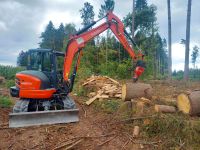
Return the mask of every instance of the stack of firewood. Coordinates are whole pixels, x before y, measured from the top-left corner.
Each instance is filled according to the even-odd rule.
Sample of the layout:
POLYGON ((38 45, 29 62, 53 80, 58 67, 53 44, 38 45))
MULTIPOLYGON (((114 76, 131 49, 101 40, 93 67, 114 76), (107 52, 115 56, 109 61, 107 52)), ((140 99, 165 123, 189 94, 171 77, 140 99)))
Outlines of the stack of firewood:
POLYGON ((96 89, 96 91, 91 92, 87 95, 91 98, 85 103, 88 105, 89 105, 94 101, 97 99, 101 100, 105 99, 116 98, 120 98, 121 100, 121 86, 119 82, 107 76, 92 76, 86 80, 82 85, 83 86, 88 88, 88 87, 92 89, 96 89))

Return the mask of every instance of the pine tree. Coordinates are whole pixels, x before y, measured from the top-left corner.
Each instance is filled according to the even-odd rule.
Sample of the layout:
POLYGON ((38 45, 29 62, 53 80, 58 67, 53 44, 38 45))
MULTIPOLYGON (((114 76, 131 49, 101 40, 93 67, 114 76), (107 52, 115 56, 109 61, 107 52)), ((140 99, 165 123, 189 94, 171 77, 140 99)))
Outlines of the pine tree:
POLYGON ((57 30, 56 29, 55 36, 55 49, 61 51, 63 47, 64 37, 65 35, 64 26, 62 22, 57 30))
POLYGON ((192 63, 195 70, 196 65, 195 67, 197 59, 199 55, 199 50, 200 50, 198 46, 195 45, 193 48, 193 50, 191 55, 192 59, 191 57, 192 61, 192 63))
POLYGON ((98 17, 101 18, 106 15, 109 11, 113 11, 114 9, 115 4, 114 0, 104 0, 104 4, 100 6, 102 7, 100 8, 98 17))
POLYGON ((141 10, 147 8, 147 0, 136 0, 136 9, 140 11, 141 10))
POLYGON ((184 74, 184 79, 187 80, 189 79, 189 54, 190 48, 189 50, 190 42, 190 28, 191 14, 191 10, 192 0, 188 0, 187 16, 186 29, 186 37, 185 52, 185 59, 184 74))
POLYGON ((84 6, 80 11, 81 17, 83 21, 82 20, 82 25, 85 26, 89 25, 90 24, 94 21, 94 17, 95 15, 93 10, 93 6, 88 2, 86 2, 85 1, 84 6))
POLYGON ((65 35, 64 36, 63 50, 65 50, 70 38, 70 36, 76 33, 76 29, 74 24, 73 23, 69 23, 65 25, 64 30, 65 35))
POLYGON ((27 66, 28 64, 28 53, 23 51, 23 49, 19 54, 17 58, 17 66, 27 66))
POLYGON ((168 15, 168 78, 171 79, 172 69, 172 65, 171 50, 171 11, 170 0, 167 0, 168 15))
POLYGON ((55 49, 55 29, 53 24, 52 21, 49 21, 49 22, 44 32, 42 32, 40 37, 42 40, 41 44, 40 42, 39 44, 41 48, 44 48, 55 49))

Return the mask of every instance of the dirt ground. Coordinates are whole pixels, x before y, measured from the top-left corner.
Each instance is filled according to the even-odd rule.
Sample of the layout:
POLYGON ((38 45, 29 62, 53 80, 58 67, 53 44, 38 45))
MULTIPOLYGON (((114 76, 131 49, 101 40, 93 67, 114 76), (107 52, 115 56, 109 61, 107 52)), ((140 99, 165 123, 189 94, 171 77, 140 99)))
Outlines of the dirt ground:
MULTIPOLYGON (((8 115, 10 111, 11 113, 11 108, 0 108, 0 150, 11 149, 17 150, 30 149, 44 149, 48 150, 59 149, 71 149, 66 147, 72 143, 75 145, 72 149, 89 150, 93 149, 96 150, 115 150, 128 149, 132 150, 137 149, 159 149, 159 144, 161 143, 156 143, 157 147, 153 144, 146 144, 144 140, 139 138, 136 139, 132 137, 133 129, 131 125, 130 126, 119 122, 115 117, 119 113, 112 113, 110 114, 99 111, 97 111, 93 105, 87 106, 82 103, 83 99, 87 99, 82 97, 72 96, 76 101, 80 111, 79 115, 81 120, 77 123, 65 124, 43 126, 12 129, 8 128, 8 115), (132 144, 137 142, 142 144, 132 144)), ((188 83, 176 81, 170 83, 166 81, 152 81, 148 82, 153 86, 154 92, 154 99, 161 99, 165 101, 175 101, 177 95, 181 92, 189 90, 200 89, 200 82, 188 83)), ((156 140, 152 139, 152 143, 156 140)))

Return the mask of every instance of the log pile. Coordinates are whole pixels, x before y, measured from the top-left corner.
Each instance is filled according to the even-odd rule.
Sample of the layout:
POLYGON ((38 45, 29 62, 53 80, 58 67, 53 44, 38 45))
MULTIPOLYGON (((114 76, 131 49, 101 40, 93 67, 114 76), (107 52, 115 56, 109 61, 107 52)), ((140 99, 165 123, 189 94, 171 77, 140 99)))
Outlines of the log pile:
POLYGON ((95 91, 89 93, 87 96, 91 98, 85 103, 88 105, 89 105, 94 101, 98 99, 100 100, 114 98, 121 99, 121 86, 119 82, 107 76, 92 76, 86 80, 82 85, 82 86, 95 90, 95 91))

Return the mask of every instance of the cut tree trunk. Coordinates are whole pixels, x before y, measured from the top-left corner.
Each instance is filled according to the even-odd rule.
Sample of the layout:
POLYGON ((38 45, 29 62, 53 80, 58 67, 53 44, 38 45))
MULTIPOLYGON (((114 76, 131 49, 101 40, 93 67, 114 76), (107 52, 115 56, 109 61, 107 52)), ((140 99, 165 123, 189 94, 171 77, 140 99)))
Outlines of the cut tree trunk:
POLYGON ((177 101, 177 105, 179 110, 186 114, 189 114, 193 116, 198 115, 200 115, 200 91, 194 91, 189 94, 185 94, 183 93, 179 95, 178 94, 177 101))
POLYGON ((155 107, 154 108, 156 112, 170 113, 175 113, 176 112, 176 108, 174 106, 160 105, 155 105, 155 107))
POLYGON ((150 84, 140 83, 126 83, 128 84, 124 84, 122 87, 122 100, 126 101, 130 101, 131 99, 143 97, 150 99, 151 99, 152 95, 152 88, 150 84))

